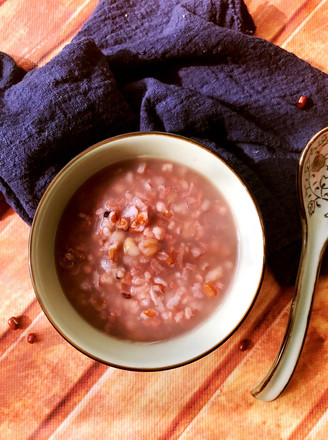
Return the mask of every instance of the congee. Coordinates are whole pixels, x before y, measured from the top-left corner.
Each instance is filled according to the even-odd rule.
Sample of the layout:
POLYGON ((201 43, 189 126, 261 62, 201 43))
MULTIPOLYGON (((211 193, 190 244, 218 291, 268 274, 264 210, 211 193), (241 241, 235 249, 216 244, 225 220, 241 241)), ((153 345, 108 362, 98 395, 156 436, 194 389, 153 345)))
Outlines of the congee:
POLYGON ((232 214, 224 197, 208 179, 190 168, 178 163, 155 159, 141 158, 119 162, 103 169, 85 182, 72 197, 63 213, 56 236, 55 254, 58 277, 63 290, 74 308, 93 326, 117 338, 140 342, 155 342, 175 337, 194 328, 209 317, 222 301, 233 278, 238 256, 238 238, 232 214))

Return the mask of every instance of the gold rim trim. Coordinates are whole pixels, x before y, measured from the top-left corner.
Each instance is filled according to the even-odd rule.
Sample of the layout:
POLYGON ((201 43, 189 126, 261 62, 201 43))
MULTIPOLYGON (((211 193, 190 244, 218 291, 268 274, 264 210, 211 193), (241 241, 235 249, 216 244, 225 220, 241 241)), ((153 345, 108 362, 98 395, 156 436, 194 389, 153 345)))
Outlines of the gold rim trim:
POLYGON ((266 248, 266 242, 262 214, 257 203, 250 190, 242 178, 220 155, 213 152, 200 143, 183 136, 172 133, 153 131, 148 132, 132 132, 108 138, 89 147, 70 160, 57 174, 46 189, 38 205, 33 219, 29 236, 28 251, 28 260, 30 276, 34 292, 41 307, 48 320, 59 334, 71 345, 83 354, 96 361, 111 367, 118 368, 123 370, 144 372, 163 371, 176 368, 187 365, 200 359, 214 351, 229 339, 236 331, 246 319, 258 297, 264 279, 266 248), (143 368, 141 367, 130 367, 109 362, 94 355, 85 350, 69 338, 57 325, 45 307, 37 287, 32 262, 32 244, 34 239, 36 223, 42 209, 44 202, 60 177, 77 161, 91 151, 111 142, 122 139, 147 135, 155 135, 168 137, 172 137, 183 140, 204 150, 215 158, 215 160, 219 160, 230 170, 243 186, 253 204, 258 216, 261 228, 263 248, 262 251, 263 254, 261 266, 261 271, 257 286, 251 303, 238 323, 225 338, 210 349, 192 358, 182 362, 162 367, 143 368))

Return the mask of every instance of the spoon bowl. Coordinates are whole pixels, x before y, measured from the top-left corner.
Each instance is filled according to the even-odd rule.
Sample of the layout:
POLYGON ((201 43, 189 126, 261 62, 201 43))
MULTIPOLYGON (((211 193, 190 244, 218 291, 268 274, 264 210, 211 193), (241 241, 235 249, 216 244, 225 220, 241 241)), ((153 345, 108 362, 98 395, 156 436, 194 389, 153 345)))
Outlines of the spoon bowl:
POLYGON ((255 386, 251 392, 253 396, 260 400, 269 401, 273 400, 281 394, 289 382, 295 369, 303 348, 311 312, 313 297, 323 255, 328 240, 328 126, 312 137, 303 150, 300 158, 298 172, 298 187, 300 211, 302 223, 302 233, 303 241, 299 267, 291 309, 285 334, 280 348, 271 367, 261 381, 255 386))

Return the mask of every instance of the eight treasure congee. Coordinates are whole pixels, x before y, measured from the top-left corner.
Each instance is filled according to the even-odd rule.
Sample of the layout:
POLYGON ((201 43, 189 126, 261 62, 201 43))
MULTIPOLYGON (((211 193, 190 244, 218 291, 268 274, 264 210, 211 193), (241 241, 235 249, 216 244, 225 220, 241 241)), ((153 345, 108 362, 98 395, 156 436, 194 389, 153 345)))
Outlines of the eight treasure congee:
POLYGON ((234 275, 238 252, 238 242, 236 229, 228 204, 212 183, 199 173, 181 164, 164 160, 139 158, 120 162, 103 169, 85 182, 72 197, 64 211, 57 231, 55 253, 58 276, 63 290, 76 310, 93 326, 118 338, 140 342, 160 341, 175 337, 199 325, 218 307, 234 275))

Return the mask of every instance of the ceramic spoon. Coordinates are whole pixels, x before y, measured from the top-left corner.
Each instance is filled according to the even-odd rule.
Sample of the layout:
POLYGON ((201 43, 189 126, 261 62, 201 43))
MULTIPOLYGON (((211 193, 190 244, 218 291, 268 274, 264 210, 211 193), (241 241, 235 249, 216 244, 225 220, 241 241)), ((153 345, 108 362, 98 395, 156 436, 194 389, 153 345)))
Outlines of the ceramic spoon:
POLYGON ((322 258, 328 237, 328 126, 312 137, 305 147, 300 158, 298 172, 298 185, 300 209, 302 224, 303 244, 295 290, 286 331, 279 351, 271 367, 265 376, 251 391, 252 395, 258 399, 266 401, 271 401, 278 397, 287 385, 296 367, 304 343, 310 316, 313 296, 322 258))

